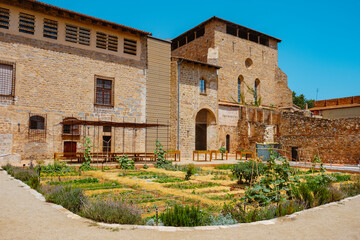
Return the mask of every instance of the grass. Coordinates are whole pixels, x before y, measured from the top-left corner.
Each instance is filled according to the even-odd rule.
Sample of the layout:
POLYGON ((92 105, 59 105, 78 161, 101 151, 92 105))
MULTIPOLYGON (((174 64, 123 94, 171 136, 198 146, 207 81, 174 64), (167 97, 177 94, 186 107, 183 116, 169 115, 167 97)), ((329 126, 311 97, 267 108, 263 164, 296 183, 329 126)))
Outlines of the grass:
POLYGON ((218 186, 220 186, 220 184, 210 182, 196 183, 195 183, 191 182, 193 183, 176 184, 169 184, 164 186, 168 188, 185 189, 191 189, 206 188, 218 186))

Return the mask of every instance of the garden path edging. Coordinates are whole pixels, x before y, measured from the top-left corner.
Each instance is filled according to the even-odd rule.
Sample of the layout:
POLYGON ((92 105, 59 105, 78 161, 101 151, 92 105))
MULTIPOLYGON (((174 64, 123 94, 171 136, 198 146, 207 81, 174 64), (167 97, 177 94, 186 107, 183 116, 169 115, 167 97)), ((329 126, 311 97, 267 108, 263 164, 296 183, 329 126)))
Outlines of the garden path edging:
POLYGON ((40 193, 35 190, 30 188, 27 184, 9 175, 6 170, 2 170, 10 179, 18 183, 19 186, 22 187, 32 194, 35 198, 45 203, 59 211, 64 213, 67 217, 71 219, 78 220, 101 227, 113 229, 130 230, 140 229, 155 230, 162 232, 190 231, 204 231, 226 229, 231 228, 244 227, 250 225, 271 225, 275 224, 279 222, 290 220, 295 220, 297 216, 301 215, 307 212, 314 212, 331 206, 338 205, 356 198, 360 198, 360 195, 355 196, 346 198, 341 200, 337 202, 333 202, 316 207, 308 209, 303 210, 292 214, 277 218, 249 223, 240 223, 232 225, 209 226, 187 227, 148 226, 144 225, 130 225, 112 224, 101 222, 97 222, 80 216, 70 211, 59 205, 52 203, 46 202, 45 197, 40 193))

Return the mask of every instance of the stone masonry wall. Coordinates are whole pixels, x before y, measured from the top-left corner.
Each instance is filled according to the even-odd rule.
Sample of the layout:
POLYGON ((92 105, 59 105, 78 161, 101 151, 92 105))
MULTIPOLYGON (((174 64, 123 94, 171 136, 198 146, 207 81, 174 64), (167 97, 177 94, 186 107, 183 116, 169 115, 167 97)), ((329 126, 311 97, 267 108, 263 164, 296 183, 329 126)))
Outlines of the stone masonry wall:
MULTIPOLYGON (((51 158, 54 152, 63 152, 63 141, 75 140, 80 150, 82 146, 82 139, 84 135, 89 136, 95 145, 93 151, 102 151, 102 139, 103 133, 102 128, 80 128, 81 137, 67 139, 62 136, 62 127, 59 123, 66 117, 74 117, 79 119, 96 120, 128 121, 145 122, 146 78, 145 72, 146 66, 146 58, 142 57, 140 61, 122 61, 105 60, 110 58, 93 56, 100 53, 92 53, 86 56, 86 51, 73 48, 70 54, 68 46, 62 53, 60 45, 53 44, 53 51, 48 44, 44 47, 31 45, 30 39, 1 34, 0 38, 0 60, 16 63, 15 97, 13 101, 4 98, 0 99, 0 114, 2 118, 11 119, 12 136, 13 142, 12 151, 22 155, 23 159, 32 159, 51 158), (98 107, 94 105, 95 99, 95 75, 114 78, 114 107, 98 107), (45 115, 47 127, 45 137, 35 142, 29 133, 29 113, 45 115)), ((144 129, 136 132, 132 130, 125 130, 125 145, 122 144, 122 129, 112 130, 116 137, 116 141, 112 142, 114 150, 121 151, 124 145, 126 151, 144 151, 144 129)))
POLYGON ((226 33, 226 26, 223 22, 222 28, 218 28, 215 32, 215 47, 218 52, 218 64, 222 67, 219 71, 219 99, 225 101, 232 101, 232 99, 238 99, 238 80, 239 76, 243 76, 244 82, 241 86, 241 91, 245 96, 245 102, 249 103, 254 102, 254 97, 247 88, 249 87, 254 89, 255 80, 259 78, 260 84, 258 87, 258 94, 261 98, 261 104, 268 106, 272 105, 277 106, 292 106, 292 97, 290 89, 287 86, 287 78, 278 67, 278 57, 277 50, 269 47, 233 36, 226 33), (245 62, 248 58, 252 60, 253 64, 249 67, 246 67, 245 62))
MULTIPOLYGON (((192 157, 192 151, 195 150, 195 134, 196 114, 202 109, 208 109, 215 118, 215 125, 210 126, 211 132, 208 131, 208 149, 218 149, 218 126, 217 91, 217 76, 215 68, 211 68, 190 62, 184 61, 180 63, 180 131, 179 144, 182 157, 187 158, 192 157), (199 82, 200 78, 204 78, 206 81, 206 94, 200 94, 199 82)), ((171 78, 172 92, 171 107, 172 111, 171 118, 171 132, 172 146, 176 147, 177 140, 176 136, 177 130, 177 86, 178 66, 176 61, 172 61, 171 68, 171 78)))
POLYGON ((292 113, 282 113, 279 129, 279 141, 282 146, 287 152, 291 152, 291 147, 298 147, 301 160, 311 161, 314 155, 319 155, 323 161, 328 163, 351 164, 358 164, 360 157, 360 118, 326 119, 321 119, 306 117, 292 113))
POLYGON ((319 155, 324 163, 351 164, 358 164, 360 156, 360 118, 326 119, 321 119, 308 117, 301 113, 281 112, 273 110, 250 107, 240 107, 239 112, 238 132, 239 140, 237 148, 242 149, 250 149, 255 151, 255 144, 264 142, 272 138, 276 142, 280 143, 281 150, 283 154, 290 158, 292 147, 298 147, 299 160, 304 161, 312 161, 314 155, 319 155))

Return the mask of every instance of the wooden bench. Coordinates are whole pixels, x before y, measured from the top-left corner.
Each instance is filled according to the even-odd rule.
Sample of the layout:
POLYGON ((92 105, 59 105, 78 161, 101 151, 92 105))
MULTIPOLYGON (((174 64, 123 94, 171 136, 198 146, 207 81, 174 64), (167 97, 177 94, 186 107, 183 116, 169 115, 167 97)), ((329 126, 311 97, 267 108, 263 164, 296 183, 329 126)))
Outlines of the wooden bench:
MULTIPOLYGON (((217 154, 221 154, 219 155, 222 156, 221 152, 218 150, 212 150, 210 154, 211 154, 210 158, 212 159, 210 160, 225 160, 223 159, 219 159, 217 158, 217 154), (213 155, 214 153, 215 157, 213 159, 213 155)), ((228 151, 227 151, 223 154, 226 156, 226 160, 228 160, 228 151)))
POLYGON ((209 161, 211 161, 211 151, 201 150, 195 150, 197 151, 193 151, 193 161, 195 161, 195 154, 196 156, 197 154, 197 159, 196 161, 207 161, 207 157, 209 154, 209 161), (200 160, 200 154, 204 154, 205 158, 205 160, 200 160))
POLYGON ((247 155, 251 155, 251 159, 254 159, 254 155, 252 151, 245 151, 239 150, 241 151, 236 151, 236 160, 242 160, 242 156, 245 155, 245 159, 247 160, 248 159, 247 155), (238 158, 238 155, 240 155, 240 158, 238 158))
POLYGON ((167 151, 165 155, 165 159, 169 160, 168 159, 170 155, 170 158, 172 155, 175 162, 178 161, 180 162, 181 160, 181 152, 176 150, 177 151, 167 151))

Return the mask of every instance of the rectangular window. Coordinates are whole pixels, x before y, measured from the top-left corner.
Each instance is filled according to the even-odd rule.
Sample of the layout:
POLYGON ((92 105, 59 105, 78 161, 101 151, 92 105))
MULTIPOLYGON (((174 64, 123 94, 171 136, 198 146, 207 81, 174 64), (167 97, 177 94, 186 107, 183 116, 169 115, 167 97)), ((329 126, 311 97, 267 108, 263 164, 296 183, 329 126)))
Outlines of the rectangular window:
POLYGON ((200 89, 200 93, 206 93, 206 84, 204 79, 200 79, 199 83, 200 89))
POLYGON ((108 50, 117 52, 118 50, 118 37, 113 35, 105 34, 106 33, 97 32, 96 45, 97 48, 106 49, 108 50))
POLYGON ((10 64, 5 64, 0 62, 0 96, 10 96, 8 97, 14 96, 14 92, 15 74, 15 65, 8 63, 10 64))
POLYGON ((34 35, 35 29, 35 16, 33 15, 22 13, 20 13, 19 18, 19 32, 21 32, 34 35))
POLYGON ((98 105, 107 106, 112 106, 113 101, 113 85, 112 87, 113 82, 114 81, 100 78, 96 78, 96 99, 95 103, 98 105))
POLYGON ((58 23, 59 22, 48 19, 44 19, 43 36, 47 38, 56 39, 57 39, 58 29, 58 23))
POLYGON ((9 29, 9 20, 10 14, 9 9, 0 8, 0 28, 9 29))
POLYGON ((124 42, 124 53, 132 55, 136 55, 137 53, 137 44, 136 40, 134 40, 126 39, 125 37, 124 42))
POLYGON ((226 30, 227 34, 234 35, 232 36, 237 36, 237 29, 235 27, 228 25, 226 25, 226 30))
POLYGON ((66 23, 66 27, 65 40, 71 42, 89 46, 90 44, 90 29, 88 29, 80 27, 67 24, 66 23))
POLYGON ((111 132, 111 128, 112 130, 111 126, 103 126, 103 132, 111 132))
POLYGON ((79 134, 79 125, 63 125, 63 134, 66 135, 74 135, 78 136, 79 134))

